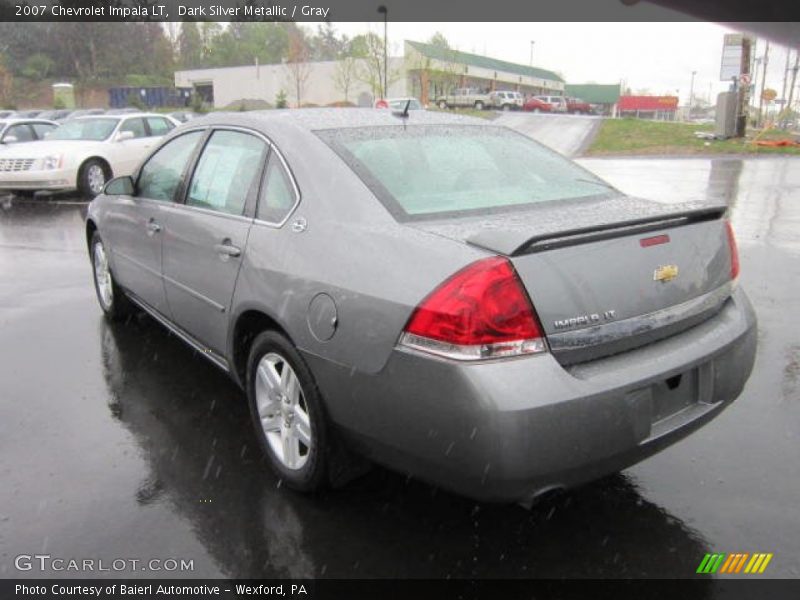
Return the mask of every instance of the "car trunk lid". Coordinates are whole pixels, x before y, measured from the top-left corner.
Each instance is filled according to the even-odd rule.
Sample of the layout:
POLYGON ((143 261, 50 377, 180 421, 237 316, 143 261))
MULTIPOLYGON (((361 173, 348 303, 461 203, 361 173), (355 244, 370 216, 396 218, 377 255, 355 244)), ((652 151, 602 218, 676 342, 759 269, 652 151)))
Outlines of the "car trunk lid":
POLYGON ((554 355, 563 364, 573 364, 628 350, 689 328, 716 312, 730 295, 730 251, 722 216, 727 208, 705 204, 661 204, 634 198, 621 197, 575 202, 550 203, 528 211, 414 224, 421 229, 510 257, 532 300, 554 355))

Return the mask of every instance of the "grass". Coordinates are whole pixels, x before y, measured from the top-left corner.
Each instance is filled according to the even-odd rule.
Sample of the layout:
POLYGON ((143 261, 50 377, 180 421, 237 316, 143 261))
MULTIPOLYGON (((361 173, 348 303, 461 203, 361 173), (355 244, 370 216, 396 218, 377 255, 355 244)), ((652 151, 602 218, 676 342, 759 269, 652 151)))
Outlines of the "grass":
MULTIPOLYGON (((758 155, 777 154, 800 155, 800 147, 768 147, 758 146, 749 142, 760 132, 748 130, 746 139, 733 139, 721 141, 697 139, 694 134, 697 131, 713 132, 713 125, 702 125, 687 123, 663 122, 627 118, 605 120, 585 156, 651 155, 722 154, 754 154, 758 155)), ((794 139, 791 133, 776 130, 770 130, 759 139, 794 139)))

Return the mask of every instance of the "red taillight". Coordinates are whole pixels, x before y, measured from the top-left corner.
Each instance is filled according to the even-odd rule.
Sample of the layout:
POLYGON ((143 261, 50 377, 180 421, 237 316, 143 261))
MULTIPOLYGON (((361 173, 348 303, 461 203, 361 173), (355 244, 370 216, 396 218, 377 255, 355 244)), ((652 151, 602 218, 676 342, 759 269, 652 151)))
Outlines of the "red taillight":
POLYGON ((734 280, 739 276, 740 268, 738 249, 734 233, 730 221, 725 221, 726 231, 730 254, 730 275, 732 280, 734 280))
POLYGON ((413 312, 400 342, 404 345, 453 358, 473 360, 542 352, 545 348, 541 330, 530 301, 510 262, 503 257, 493 257, 475 262, 452 276, 427 297, 413 312))

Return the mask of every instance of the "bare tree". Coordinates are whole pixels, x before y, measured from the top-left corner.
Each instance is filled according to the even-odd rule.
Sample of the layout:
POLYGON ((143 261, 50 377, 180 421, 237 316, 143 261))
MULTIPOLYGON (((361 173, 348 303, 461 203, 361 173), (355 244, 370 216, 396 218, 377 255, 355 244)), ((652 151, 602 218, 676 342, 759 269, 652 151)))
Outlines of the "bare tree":
POLYGON ((349 103, 349 92, 357 75, 358 59, 348 56, 341 59, 337 65, 333 75, 333 81, 336 88, 344 94, 344 101, 349 103))
POLYGON ((295 94, 296 106, 300 107, 302 103, 302 99, 305 89, 307 81, 311 73, 312 68, 309 62, 310 53, 308 45, 300 32, 291 32, 290 34, 286 65, 291 85, 295 94))

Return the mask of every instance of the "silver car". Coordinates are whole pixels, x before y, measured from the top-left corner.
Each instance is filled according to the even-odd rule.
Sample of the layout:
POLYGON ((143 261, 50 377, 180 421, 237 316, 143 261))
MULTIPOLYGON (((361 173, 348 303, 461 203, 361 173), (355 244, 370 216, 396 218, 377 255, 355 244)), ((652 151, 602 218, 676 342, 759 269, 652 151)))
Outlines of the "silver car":
POLYGON ((757 320, 737 280, 739 265, 735 241, 723 205, 661 204, 626 196, 567 159, 516 132, 477 119, 420 111, 401 114, 369 109, 310 109, 212 115, 174 130, 131 176, 112 180, 88 208, 86 231, 98 300, 108 319, 122 319, 133 310, 144 310, 245 389, 257 434, 272 465, 285 484, 307 491, 348 478, 362 457, 480 500, 530 503, 552 490, 574 486, 624 468, 673 443, 715 417, 739 395, 753 367, 757 320))

